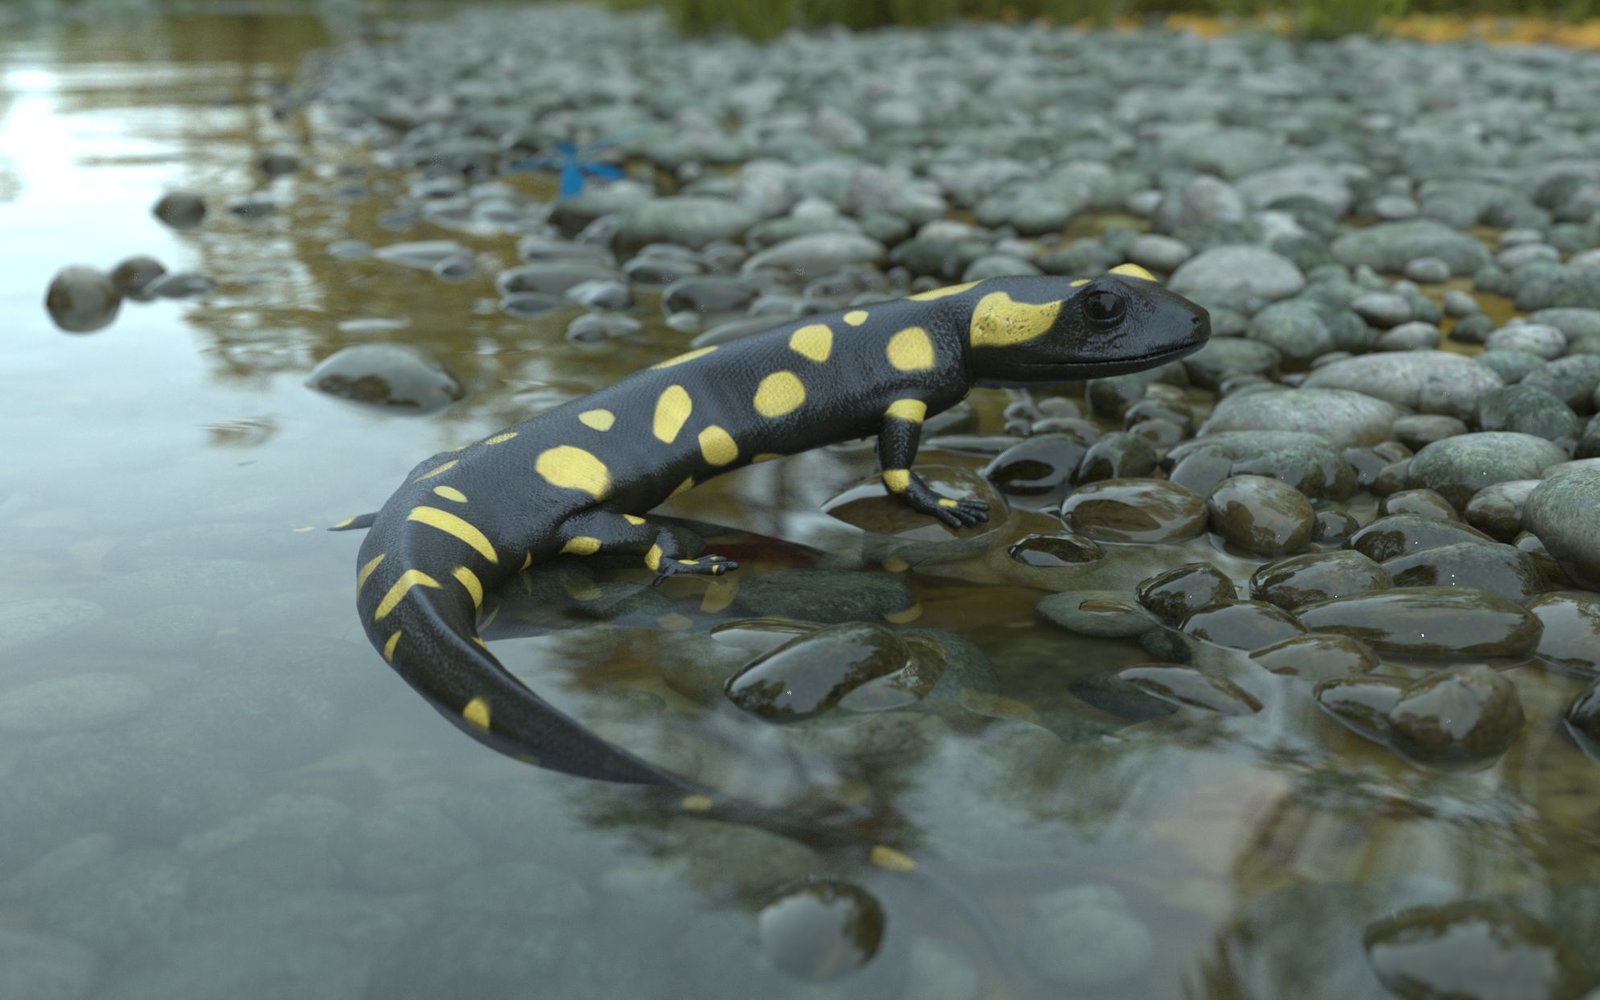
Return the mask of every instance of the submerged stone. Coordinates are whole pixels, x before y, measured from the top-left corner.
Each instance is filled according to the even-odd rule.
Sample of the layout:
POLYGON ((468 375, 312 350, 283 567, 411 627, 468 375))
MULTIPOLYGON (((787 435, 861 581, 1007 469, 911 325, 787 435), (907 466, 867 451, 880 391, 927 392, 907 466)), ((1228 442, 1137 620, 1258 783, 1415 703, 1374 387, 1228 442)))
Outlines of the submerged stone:
POLYGON ((1543 659, 1580 672, 1600 675, 1600 595, 1582 591, 1558 591, 1540 596, 1529 602, 1526 608, 1543 623, 1543 631, 1536 653, 1543 659))
POLYGON ((886 916, 883 907, 869 891, 846 881, 819 877, 784 887, 761 909, 756 918, 757 934, 763 951, 776 968, 802 981, 823 982, 849 975, 876 957, 885 932, 886 916))
POLYGON ((724 688, 728 699, 746 711, 775 722, 795 721, 823 712, 862 684, 905 667, 910 653, 896 633, 882 626, 853 622, 824 628, 798 637, 759 657, 728 679, 724 688))
POLYGON ((1495 657, 1523 657, 1533 654, 1543 630, 1539 620, 1515 602, 1488 592, 1466 587, 1415 587, 1327 600, 1302 607, 1297 612, 1299 620, 1310 630, 1333 632, 1355 637, 1382 651, 1421 656, 1468 655, 1495 657))
POLYGON ((1404 910, 1369 924, 1363 937, 1367 960, 1380 980, 1395 996, 1410 998, 1524 997, 1553 999, 1582 996, 1592 981, 1581 960, 1548 925, 1507 904, 1488 900, 1459 902, 1404 910))
POLYGON ((1330 678, 1368 673, 1378 665, 1378 658, 1363 642, 1343 635, 1312 633, 1288 638, 1250 652, 1250 658, 1271 673, 1318 682, 1330 678))
POLYGON ((1209 563, 1197 562, 1184 564, 1145 580, 1137 588, 1138 601, 1164 622, 1175 625, 1196 611, 1237 600, 1236 588, 1230 579, 1209 563))
POLYGON ((1159 665, 1143 665, 1119 671, 1117 676, 1159 699, 1176 705, 1200 708, 1226 715, 1245 715, 1257 713, 1262 707, 1260 701, 1225 678, 1214 676, 1190 667, 1159 665))
POLYGON ((1184 633, 1214 644, 1242 650, 1254 650, 1303 633, 1307 630, 1295 617, 1277 606, 1257 601, 1240 601, 1195 612, 1183 621, 1181 629, 1184 633))
POLYGON ((1498 757, 1517 739, 1525 720, 1515 686, 1493 669, 1480 664, 1437 672, 1409 684, 1384 678, 1349 677, 1329 679, 1316 686, 1316 698, 1322 707, 1354 731, 1386 745, 1408 759, 1425 764, 1443 766, 1478 765, 1498 757))
POLYGON ((1144 922, 1130 910, 1120 892, 1109 884, 1081 884, 1041 894, 1029 902, 1030 917, 1023 923, 1021 950, 1030 967, 1052 981, 1078 987, 1100 987, 1130 979, 1145 970, 1156 956, 1155 938, 1144 922))
POLYGON ((97 269, 83 266, 69 266, 58 272, 48 288, 45 303, 47 311, 58 328, 69 333, 88 333, 102 329, 114 320, 120 308, 121 296, 109 276, 97 269))
POLYGON ((1053 594, 1041 599, 1035 609, 1038 614, 1054 624, 1080 634, 1105 638, 1116 638, 1136 636, 1159 626, 1159 622, 1135 601, 1131 595, 1115 591, 1082 591, 1053 594))
POLYGON ((395 344, 364 344, 344 348, 320 363, 307 379, 307 385, 321 392, 359 403, 426 413, 440 409, 463 397, 465 392, 459 381, 432 357, 418 348, 395 344))
POLYGON ((1310 553, 1265 564, 1252 575, 1250 589, 1251 597, 1292 610, 1314 602, 1385 589, 1390 585, 1389 576, 1381 566, 1357 551, 1341 551, 1310 553))
POLYGON ((1062 503, 1061 514, 1063 521, 1074 531, 1100 541, 1121 542, 1164 542, 1196 537, 1205 530, 1205 500, 1186 488, 1163 480, 1147 479, 1110 479, 1082 486, 1062 503))
POLYGON ((1025 439, 996 456, 983 470, 983 476, 1004 492, 1017 495, 1034 495, 1047 494, 1068 488, 1088 448, 1087 444, 1068 434, 1039 434, 1025 439))
POLYGON ((1104 557, 1104 550, 1090 538, 1074 534, 1063 533, 1059 534, 1031 534, 1020 539, 1007 550, 1011 558, 1025 565, 1045 568, 1074 566, 1098 560, 1104 557))
POLYGON ((1596 681, 1577 696, 1566 711, 1564 719, 1569 731, 1582 749, 1596 762, 1600 764, 1600 681, 1596 681))

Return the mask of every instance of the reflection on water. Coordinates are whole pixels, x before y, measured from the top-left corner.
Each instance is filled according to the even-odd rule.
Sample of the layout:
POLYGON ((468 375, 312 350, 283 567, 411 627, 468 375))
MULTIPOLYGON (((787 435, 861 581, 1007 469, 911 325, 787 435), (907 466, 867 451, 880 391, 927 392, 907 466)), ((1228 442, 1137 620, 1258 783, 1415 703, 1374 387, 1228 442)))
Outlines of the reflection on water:
MULTIPOLYGON (((1382 995, 1411 962, 1457 960, 1500 932, 1504 975, 1543 977, 1560 997, 1600 964, 1600 810, 1592 767, 1556 721, 1580 684, 1535 663, 1508 670, 1531 722, 1506 755, 1484 770, 1440 773, 1411 766, 1316 711, 1307 679, 1278 675, 1222 650, 1201 666, 1236 683, 1262 711, 1229 716, 1181 712, 1104 678, 1112 669, 1159 658, 1128 640, 1078 638, 1033 622, 1034 590, 1006 579, 985 556, 888 573, 818 507, 871 468, 870 452, 846 449, 751 469, 696 493, 680 513, 788 539, 730 542, 747 571, 737 592, 690 580, 651 590, 636 571, 588 570, 505 595, 499 652, 529 682, 610 738, 756 800, 883 804, 869 833, 925 860, 926 878, 910 878, 758 829, 654 811, 626 793, 547 774, 480 752, 395 681, 361 639, 348 586, 356 539, 310 530, 378 505, 409 465, 663 356, 683 339, 652 317, 636 342, 597 352, 563 339, 568 310, 530 320, 497 309, 490 276, 518 259, 505 233, 381 217, 409 179, 355 150, 316 149, 303 170, 270 178, 257 165, 269 151, 308 152, 305 116, 273 113, 300 55, 363 27, 310 17, 229 15, 89 20, 9 28, 0 49, 0 308, 6 334, 0 365, 0 564, 0 993, 117 997, 609 996, 840 996, 1350 997, 1382 995), (772 614, 794 584, 758 581, 818 562, 888 594, 882 616, 937 649, 943 674, 969 679, 948 701, 931 695, 913 711, 831 713, 778 730, 716 703, 721 681, 771 639, 710 632, 729 621, 772 614), (418 344, 469 388, 464 402, 422 419, 371 413, 304 388, 311 367, 343 346, 375 340, 418 344), (74 261, 104 268, 137 252, 212 278, 218 291, 198 301, 129 303, 105 332, 72 339, 54 331, 40 304, 52 273, 74 261), (378 260, 338 260, 329 244, 443 238, 466 245, 482 278, 444 283, 378 260), (204 191, 214 214, 196 231, 168 230, 148 210, 170 188, 204 191), (272 208, 254 220, 227 209, 236 198, 272 208)), ((523 197, 548 197, 551 177, 513 178, 523 197)), ((1139 557, 1174 564, 1202 555, 1175 547, 1139 557)), ((1023 513, 994 537, 1038 529, 1023 513)))

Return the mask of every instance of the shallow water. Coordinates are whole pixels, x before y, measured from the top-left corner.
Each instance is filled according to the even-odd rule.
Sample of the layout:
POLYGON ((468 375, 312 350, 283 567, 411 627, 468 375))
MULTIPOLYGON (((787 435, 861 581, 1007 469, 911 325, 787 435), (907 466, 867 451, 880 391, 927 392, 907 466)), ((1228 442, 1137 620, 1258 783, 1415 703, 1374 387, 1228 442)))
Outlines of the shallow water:
MULTIPOLYGON (((361 636, 350 588, 358 537, 318 529, 381 503, 411 465, 676 351, 683 337, 651 320, 649 342, 592 352, 562 338, 570 310, 527 321, 493 310, 489 274, 516 261, 512 239, 382 227, 379 199, 340 190, 357 183, 382 193, 404 180, 354 151, 315 148, 311 168, 268 182, 252 166, 261 153, 302 143, 300 119, 274 120, 270 100, 304 53, 371 29, 358 19, 231 15, 116 19, 8 28, 0 44, 0 308, 3 323, 0 507, 0 692, 89 675, 0 729, 0 992, 50 982, 69 997, 749 996, 1252 997, 1383 995, 1361 943, 1370 926, 1409 907, 1490 900, 1536 915, 1600 969, 1600 774, 1564 733, 1557 716, 1581 684, 1535 662, 1509 670, 1529 719, 1517 743, 1487 771, 1431 773, 1349 733, 1314 709, 1306 683, 1263 679, 1219 652, 1211 668, 1236 675, 1268 709, 1245 718, 1190 712, 1129 726, 1067 692, 1067 681, 1155 658, 1130 641, 1078 637, 1035 620, 1036 590, 1004 583, 979 561, 898 572, 915 602, 889 621, 964 634, 993 661, 1000 692, 965 696, 960 715, 907 715, 870 742, 812 728, 791 739, 747 719, 709 724, 664 676, 703 662, 718 601, 699 583, 672 583, 648 612, 606 626, 521 636, 514 587, 495 651, 516 672, 617 739, 672 761, 698 755, 709 772, 754 795, 809 778, 888 808, 870 832, 922 858, 935 880, 911 879, 760 831, 664 814, 630 796, 505 760, 464 739, 392 676, 361 636), (756 912, 790 882, 835 875, 866 888, 884 907, 884 940, 863 970, 816 986, 771 968, 756 912), (468 386, 464 401, 430 417, 379 414, 309 391, 304 376, 336 348, 376 335, 426 347, 468 386), (58 332, 41 306, 51 275, 70 262, 106 267, 136 252, 212 277, 219 291, 199 302, 126 303, 110 328, 84 337, 58 332), (347 237, 382 243, 447 236, 470 243, 484 278, 452 285, 373 261, 337 262, 324 248, 347 237), (1109 954, 1146 955, 1130 974, 1063 985, 1039 971, 1068 940, 1040 939, 1041 908, 1082 905, 1087 916, 1051 924, 1109 954), (148 210, 172 186, 205 191, 213 210, 201 229, 176 234, 148 210), (230 217, 222 203, 255 190, 277 196, 283 208, 257 222, 230 217), (403 319, 396 334, 348 334, 342 321, 403 319)), ((857 536, 818 508, 872 468, 859 448, 751 468, 679 500, 672 512, 785 540, 734 539, 748 573, 858 558, 857 536)), ((1199 558, 1248 576, 1248 565, 1200 540, 1147 553, 1151 571, 1199 558)), ((548 178, 517 178, 523 191, 550 195, 548 178)), ((991 424, 1004 396, 978 399, 991 424)))

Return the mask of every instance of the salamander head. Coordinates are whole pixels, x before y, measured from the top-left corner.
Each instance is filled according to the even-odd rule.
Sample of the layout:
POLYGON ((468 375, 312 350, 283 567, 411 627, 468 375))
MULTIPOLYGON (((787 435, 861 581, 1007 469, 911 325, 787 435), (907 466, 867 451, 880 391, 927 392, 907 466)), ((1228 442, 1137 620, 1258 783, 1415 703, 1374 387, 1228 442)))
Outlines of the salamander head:
POLYGON ((1203 347, 1210 335, 1210 319, 1207 310, 1161 286, 1146 270, 1127 263, 1098 278, 1068 282, 1064 279, 1016 279, 1012 288, 1006 278, 984 284, 995 288, 978 299, 970 323, 970 368, 977 385, 1000 385, 1088 379, 1150 368, 1184 356, 1203 347), (1065 288, 1067 295, 1041 301, 1039 293, 1042 287, 1065 288))

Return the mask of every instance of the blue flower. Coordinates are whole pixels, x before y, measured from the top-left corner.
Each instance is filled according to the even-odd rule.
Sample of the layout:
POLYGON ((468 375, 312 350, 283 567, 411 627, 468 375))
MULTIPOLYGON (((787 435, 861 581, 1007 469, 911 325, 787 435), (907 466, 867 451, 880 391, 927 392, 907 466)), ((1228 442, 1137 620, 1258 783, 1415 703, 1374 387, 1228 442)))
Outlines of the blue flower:
POLYGON ((533 170, 560 170, 559 196, 563 198, 575 197, 582 192, 588 179, 615 180, 624 178, 625 174, 621 167, 613 163, 591 158, 596 153, 621 141, 624 136, 615 136, 580 147, 572 142, 556 143, 554 155, 540 156, 513 164, 509 169, 514 172, 533 170))

